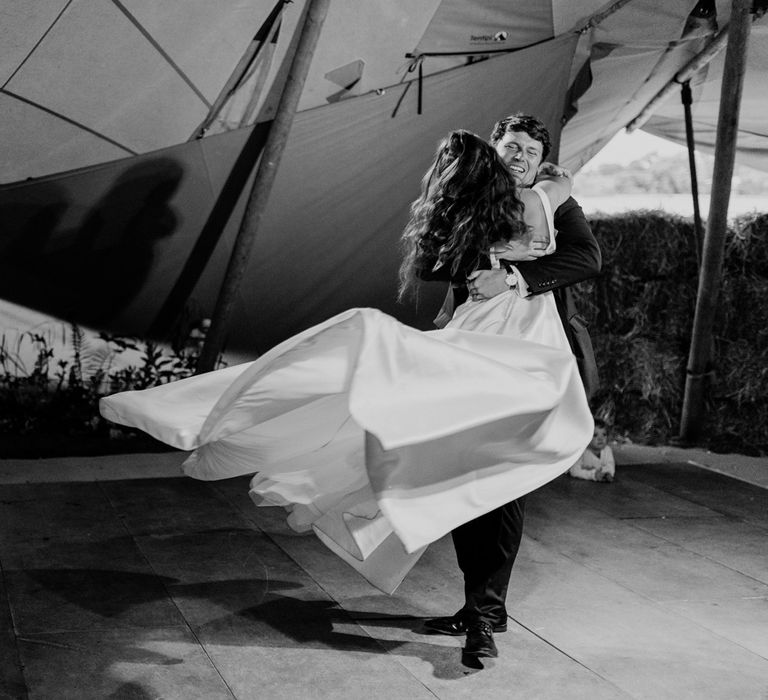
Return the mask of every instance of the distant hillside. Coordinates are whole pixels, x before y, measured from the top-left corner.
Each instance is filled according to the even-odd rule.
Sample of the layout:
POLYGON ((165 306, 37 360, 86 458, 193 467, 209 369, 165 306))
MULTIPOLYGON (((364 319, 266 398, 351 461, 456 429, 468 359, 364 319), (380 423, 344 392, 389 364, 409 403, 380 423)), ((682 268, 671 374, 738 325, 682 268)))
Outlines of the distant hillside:
MULTIPOLYGON (((691 193, 690 174, 687 156, 662 156, 656 153, 652 153, 627 165, 619 164, 604 164, 592 167, 588 164, 576 175, 575 194, 583 196, 602 196, 614 194, 649 193, 661 193, 670 194, 691 193)), ((732 194, 757 195, 765 194, 768 198, 768 174, 745 166, 736 165, 732 185, 732 194)), ((696 159, 699 193, 706 194, 710 193, 714 159, 710 156, 697 155, 696 159)))

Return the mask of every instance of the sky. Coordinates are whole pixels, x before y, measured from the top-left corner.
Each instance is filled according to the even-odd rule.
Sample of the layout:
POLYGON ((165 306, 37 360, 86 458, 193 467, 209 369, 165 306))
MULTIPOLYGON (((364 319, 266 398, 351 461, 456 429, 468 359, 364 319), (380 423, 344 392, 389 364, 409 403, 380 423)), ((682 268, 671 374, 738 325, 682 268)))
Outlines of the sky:
MULTIPOLYGON (((686 147, 668 140, 637 130, 629 134, 622 128, 603 149, 586 164, 580 172, 587 173, 601 165, 612 164, 626 165, 645 156, 655 153, 664 156, 678 157, 687 161, 687 151, 686 147)), ((748 169, 754 176, 762 178, 768 183, 768 174, 737 162, 736 165, 748 169)), ((701 151, 696 151, 697 159, 702 155, 701 151)), ((712 154, 708 154, 707 158, 712 158, 712 154)))
POLYGON ((684 155, 686 151, 685 147, 639 130, 627 135, 626 130, 622 129, 603 149, 586 164, 585 169, 589 169, 606 164, 620 164, 625 165, 646 155, 654 152, 664 155, 684 155))
MULTIPOLYGON (((627 166, 632 162, 655 153, 663 157, 671 157, 687 164, 687 149, 683 146, 638 130, 628 134, 623 128, 610 142, 579 171, 574 184, 574 195, 587 213, 603 212, 610 214, 642 209, 658 209, 684 216, 693 216, 693 204, 690 194, 678 194, 643 192, 624 194, 620 197, 610 194, 595 194, 594 190, 583 186, 584 178, 602 166, 611 165, 627 166)), ((766 194, 744 194, 732 193, 729 199, 728 213, 730 218, 756 211, 766 211, 766 194)), ((704 185, 700 177, 699 205, 706 216, 710 202, 710 192, 708 186, 704 185)), ((749 181, 761 180, 768 186, 768 173, 747 169, 752 174, 749 181)))

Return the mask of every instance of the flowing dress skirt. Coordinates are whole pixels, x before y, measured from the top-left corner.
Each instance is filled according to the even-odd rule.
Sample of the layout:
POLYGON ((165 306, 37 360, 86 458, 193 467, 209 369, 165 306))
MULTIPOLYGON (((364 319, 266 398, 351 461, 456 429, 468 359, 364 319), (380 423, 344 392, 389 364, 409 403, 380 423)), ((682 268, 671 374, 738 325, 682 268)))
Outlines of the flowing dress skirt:
POLYGON ((569 350, 551 295, 540 295, 532 305, 511 291, 487 302, 462 305, 448 329, 420 332, 375 309, 350 309, 283 342, 253 362, 226 368, 142 391, 128 391, 101 399, 100 410, 106 419, 140 429, 180 450, 193 450, 182 469, 192 478, 212 480, 252 474, 250 494, 258 504, 285 506, 293 529, 310 531, 382 591, 393 592, 427 546, 461 524, 537 488, 569 469, 591 440, 593 423, 574 359, 569 350))

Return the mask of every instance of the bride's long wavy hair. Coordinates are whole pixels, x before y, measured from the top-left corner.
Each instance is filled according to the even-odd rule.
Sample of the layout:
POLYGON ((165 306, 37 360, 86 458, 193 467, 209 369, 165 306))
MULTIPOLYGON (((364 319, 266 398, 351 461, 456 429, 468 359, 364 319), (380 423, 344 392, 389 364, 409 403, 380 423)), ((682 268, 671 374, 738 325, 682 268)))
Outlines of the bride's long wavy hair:
POLYGON ((523 205, 517 193, 515 180, 492 147, 477 135, 464 130, 456 130, 447 135, 439 144, 434 161, 422 179, 421 194, 411 205, 410 218, 401 237, 403 259, 400 269, 399 301, 416 286, 419 271, 444 265, 448 267, 452 278, 476 269, 482 255, 487 253, 493 242, 523 237, 528 230, 522 219, 523 205))

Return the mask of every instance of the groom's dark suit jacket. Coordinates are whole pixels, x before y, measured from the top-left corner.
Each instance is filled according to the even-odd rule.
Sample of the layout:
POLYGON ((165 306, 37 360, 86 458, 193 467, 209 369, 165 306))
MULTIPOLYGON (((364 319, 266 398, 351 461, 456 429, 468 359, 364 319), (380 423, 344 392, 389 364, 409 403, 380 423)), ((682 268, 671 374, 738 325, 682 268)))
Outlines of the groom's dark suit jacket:
MULTIPOLYGON (((597 379, 594 356, 585 323, 578 313, 570 285, 595 277, 600 273, 602 260, 600 249, 581 208, 572 197, 554 211, 554 223, 557 230, 557 249, 554 254, 531 261, 523 261, 514 263, 533 294, 553 291, 561 320, 573 352, 576 356, 588 396, 595 392, 597 379)), ((466 286, 454 286, 434 323, 441 328, 453 314, 453 308, 467 299, 466 286)), ((446 270, 438 270, 435 274, 425 271, 421 276, 425 279, 447 279, 446 270)))

